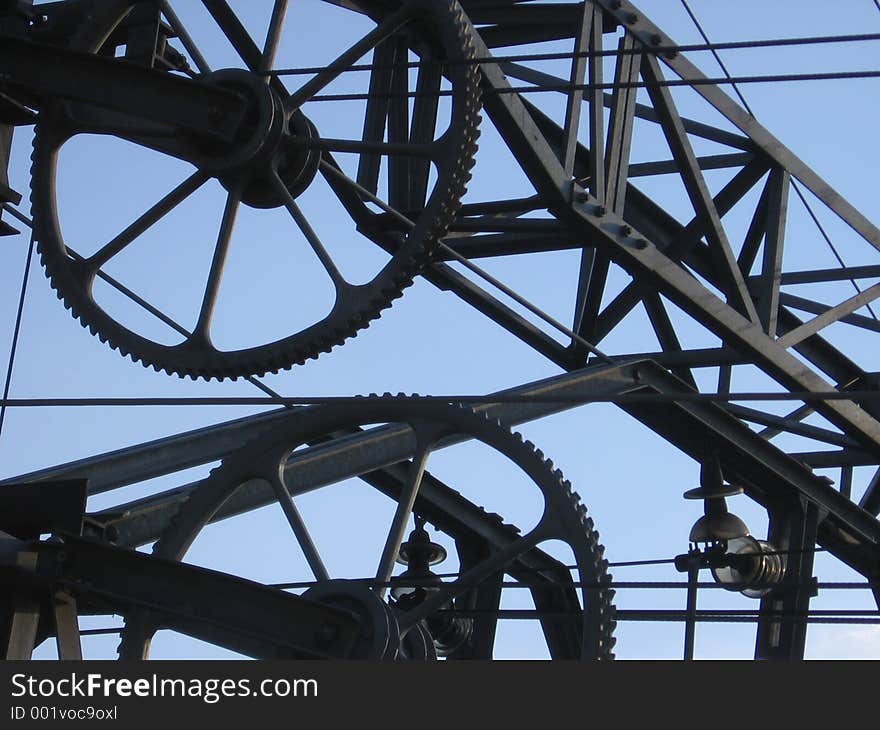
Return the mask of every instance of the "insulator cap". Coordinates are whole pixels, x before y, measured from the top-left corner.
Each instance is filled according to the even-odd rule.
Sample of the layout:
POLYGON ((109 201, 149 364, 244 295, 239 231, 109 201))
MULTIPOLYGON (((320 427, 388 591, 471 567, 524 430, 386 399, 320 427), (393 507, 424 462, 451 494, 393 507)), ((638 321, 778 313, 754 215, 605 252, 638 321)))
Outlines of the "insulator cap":
POLYGON ((749 531, 744 522, 738 517, 726 511, 701 516, 692 527, 689 538, 691 543, 709 543, 730 540, 748 535, 749 531))

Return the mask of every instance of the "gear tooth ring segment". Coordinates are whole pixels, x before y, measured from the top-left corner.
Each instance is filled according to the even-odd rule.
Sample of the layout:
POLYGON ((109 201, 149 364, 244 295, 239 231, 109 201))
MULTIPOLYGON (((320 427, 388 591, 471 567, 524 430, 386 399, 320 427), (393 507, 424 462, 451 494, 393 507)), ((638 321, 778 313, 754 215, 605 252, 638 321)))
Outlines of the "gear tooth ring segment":
MULTIPOLYGON (((566 480, 515 433, 467 408, 408 398, 365 399, 360 405, 332 405, 294 414, 270 432, 230 454, 208 477, 197 485, 154 545, 154 554, 163 559, 182 560, 202 529, 215 519, 242 509, 237 488, 281 473, 289 457, 297 458, 298 446, 325 442, 329 435, 359 434, 363 428, 379 428, 374 437, 387 444, 388 434, 401 434, 407 446, 391 460, 404 469, 385 475, 400 482, 398 487, 388 487, 388 482, 369 482, 396 502, 395 516, 403 505, 412 504, 404 498, 411 468, 400 459, 428 460, 435 449, 447 444, 471 439, 507 459, 520 470, 525 484, 539 492, 538 510, 542 515, 536 525, 522 533, 508 524, 497 524, 469 497, 431 478, 429 488, 422 482, 412 510, 454 541, 464 572, 479 576, 481 571, 508 575, 529 585, 540 618, 551 656, 572 659, 611 659, 615 621, 610 578, 597 535, 566 480), (546 541, 560 541, 569 547, 575 563, 573 571, 545 552, 542 547, 546 541), (472 539, 477 533, 489 552, 467 558, 459 549, 459 541, 472 539)), ((134 611, 127 615, 121 650, 122 658, 146 658, 156 625, 147 612, 134 611)), ((394 606, 402 636, 395 646, 406 646, 406 629, 422 631, 436 614, 426 617, 407 613, 408 607, 400 602, 394 606)), ((468 607, 467 592, 476 586, 451 580, 440 585, 443 606, 468 607)), ((324 579, 315 578, 313 594, 338 593, 339 579, 329 572, 324 579)), ((286 485, 292 496, 312 486, 297 486, 295 475, 286 485)), ((258 506, 278 500, 269 488, 258 506)), ((362 474, 366 480, 376 476, 373 463, 362 474)), ((379 591, 388 584, 377 579, 372 590, 379 591)), ((387 552, 382 549, 379 572, 387 552)), ((348 537, 336 543, 348 545, 348 537)), ((313 459, 305 460, 314 469, 313 459)))
MULTIPOLYGON (((478 137, 480 89, 471 31, 457 0, 405 0, 383 4, 375 17, 343 8, 332 10, 368 29, 365 54, 345 61, 338 77, 360 80, 359 92, 368 94, 361 117, 346 119, 345 137, 322 138, 311 108, 333 103, 333 82, 324 85, 321 74, 271 77, 270 84, 254 68, 212 69, 194 75, 194 82, 220 86, 246 99, 246 114, 233 141, 224 144, 175 133, 124 115, 69 101, 47 101, 36 124, 32 161, 31 194, 35 238, 50 283, 76 318, 103 341, 141 364, 191 378, 232 379, 288 369, 340 344, 381 314, 424 267, 451 223, 466 188, 478 137), (135 292, 139 287, 117 272, 119 254, 148 230, 204 184, 228 198, 211 222, 200 220, 197 229, 219 232, 209 261, 203 262, 191 284, 201 303, 176 330, 183 340, 168 344, 149 327, 95 293, 95 280, 109 276, 135 292), (146 200, 137 218, 81 256, 65 238, 65 217, 81 206, 76 202, 58 200, 57 170, 67 144, 78 137, 111 134, 136 146, 142 154, 181 159, 195 166, 195 173, 159 200, 146 200), (223 323, 222 348, 212 340, 213 316, 229 250, 242 242, 233 239, 237 209, 244 205, 257 217, 266 209, 279 209, 300 252, 329 279, 326 307, 303 323, 283 324, 295 315, 286 292, 263 292, 259 281, 254 282, 254 295, 278 294, 271 316, 279 318, 279 328, 255 345, 252 330, 240 322, 223 323), (343 246, 325 247, 309 217, 347 225, 343 246), (376 244, 388 257, 372 271, 358 274, 357 246, 370 248, 376 244), (372 45, 373 71, 346 74, 345 67, 369 62, 372 45), (318 215, 305 208, 321 195, 318 215)), ((128 14, 139 2, 122 0, 76 35, 77 50, 111 56, 128 14)), ((176 263, 149 258, 150 273, 133 269, 130 276, 162 276, 163 269, 176 263)), ((83 204, 99 206, 102 196, 86 189, 83 204)), ((292 10, 288 14, 289 34, 301 29, 292 10)), ((75 175, 76 154, 65 165, 65 176, 75 175)), ((348 40, 341 43, 340 59, 350 48, 348 40)), ((229 263, 244 267, 241 256, 229 263)))

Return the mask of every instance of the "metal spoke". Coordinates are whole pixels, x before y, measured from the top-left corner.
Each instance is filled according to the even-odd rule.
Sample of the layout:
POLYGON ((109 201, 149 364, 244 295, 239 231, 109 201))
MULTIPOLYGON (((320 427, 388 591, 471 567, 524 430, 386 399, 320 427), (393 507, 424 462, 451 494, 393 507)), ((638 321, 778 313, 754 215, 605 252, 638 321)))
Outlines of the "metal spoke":
POLYGON ((261 55, 260 51, 237 16, 229 6, 226 0, 203 0, 203 4, 249 70, 254 71, 258 66, 261 55))
POLYGON ((205 172, 197 171, 179 185, 144 213, 113 239, 91 256, 83 260, 83 265, 85 269, 93 273, 171 211, 175 208, 207 181, 209 177, 205 172))
POLYGON ((266 74, 266 83, 269 82, 268 72, 272 69, 280 41, 285 15, 287 10, 288 0, 275 0, 265 43, 258 68, 258 73, 262 74, 266 74))
MULTIPOLYGON (((392 524, 386 539, 376 576, 377 583, 386 584, 391 578, 395 562, 405 535, 409 520, 418 492, 430 453, 427 447, 423 446, 418 449, 411 462, 406 484, 402 489, 392 524)), ((382 585, 377 590, 378 595, 383 599, 388 586, 382 585)))
POLYGON ((197 67, 202 74, 210 74, 212 69, 185 27, 166 0, 160 0, 160 9, 179 38, 185 49, 189 53, 197 67))
POLYGON ((320 163, 321 169, 329 173, 337 179, 347 184, 369 201, 372 202, 410 229, 415 228, 415 223, 397 210, 390 206, 368 190, 346 175, 341 170, 322 159, 320 163))
POLYGON ((285 102, 285 107, 288 113, 292 112, 338 77, 341 73, 384 39, 397 30, 409 20, 410 10, 404 6, 392 14, 376 27, 328 65, 325 70, 316 75, 288 98, 285 102))
POLYGON ((330 576, 322 560, 315 544, 295 504, 291 495, 282 481, 280 474, 270 481, 279 503, 312 571, 316 580, 321 581, 329 580, 330 576))
POLYGON ((241 190, 237 188, 229 192, 226 203, 216 246, 197 323, 194 329, 193 337, 209 341, 209 329, 220 288, 220 284, 235 224, 236 217, 241 199, 241 190))
POLYGON ((345 279, 339 271, 317 234, 311 226, 276 171, 271 179, 275 188, 282 197, 285 206, 309 244, 328 273, 337 289, 346 285, 345 279))

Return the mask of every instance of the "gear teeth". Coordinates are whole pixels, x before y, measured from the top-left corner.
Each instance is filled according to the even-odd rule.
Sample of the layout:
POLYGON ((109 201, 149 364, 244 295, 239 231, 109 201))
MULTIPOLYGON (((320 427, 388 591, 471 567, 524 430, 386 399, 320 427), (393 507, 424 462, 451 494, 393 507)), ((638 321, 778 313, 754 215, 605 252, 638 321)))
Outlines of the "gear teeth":
MULTIPOLYGON (((586 657, 607 660, 613 659, 616 608, 613 603, 615 593, 602 546, 587 509, 558 468, 553 468, 534 445, 506 427, 496 425, 496 420, 463 404, 446 405, 399 393, 397 397, 386 391, 383 395, 355 396, 362 403, 338 405, 339 422, 347 425, 330 426, 322 420, 322 428, 342 428, 369 423, 399 421, 413 415, 456 428, 455 432, 482 440, 491 447, 499 449, 530 474, 538 473, 544 476, 534 478, 544 494, 548 509, 552 508, 577 558, 580 580, 599 587, 574 593, 574 601, 592 624, 590 634, 596 636, 595 644, 587 649, 586 657), (585 603, 582 610, 579 594, 585 603)), ((191 540, 206 514, 212 514, 227 497, 224 488, 254 474, 262 456, 278 453, 278 446, 291 441, 290 433, 279 425, 277 429, 261 433, 246 445, 228 455, 176 510, 168 529, 154 545, 154 553, 163 558, 172 558, 174 550, 191 540)), ((505 523, 502 515, 477 507, 481 519, 514 536, 521 534, 516 526, 505 523)), ((296 413, 290 420, 298 424, 297 438, 318 436, 301 423, 308 414, 296 413)), ((138 638, 123 631, 123 641, 128 649, 138 649, 138 638)))
MULTIPOLYGON (((304 364, 355 336, 394 302, 432 260, 434 252, 452 224, 466 190, 478 145, 481 97, 479 68, 474 63, 453 63, 447 68, 453 85, 448 162, 439 175, 425 207, 434 210, 432 219, 419 221, 421 236, 406 235, 401 250, 365 288, 364 300, 330 315, 318 324, 278 342, 245 351, 222 353, 216 350, 202 350, 197 364, 181 361, 174 349, 135 335, 103 311, 83 289, 71 269, 55 212, 55 152, 74 134, 60 112, 61 106, 46 105, 37 121, 31 155, 32 169, 30 199, 39 256, 55 293, 72 315, 94 334, 137 364, 182 377, 221 381, 246 376, 261 376, 304 364)), ((470 61, 476 57, 470 26, 458 1, 452 0, 447 3, 425 2, 430 23, 426 23, 452 60, 470 61)), ((89 26, 76 36, 77 50, 93 52, 106 28, 89 26)), ((353 221, 360 231, 361 221, 353 221)))

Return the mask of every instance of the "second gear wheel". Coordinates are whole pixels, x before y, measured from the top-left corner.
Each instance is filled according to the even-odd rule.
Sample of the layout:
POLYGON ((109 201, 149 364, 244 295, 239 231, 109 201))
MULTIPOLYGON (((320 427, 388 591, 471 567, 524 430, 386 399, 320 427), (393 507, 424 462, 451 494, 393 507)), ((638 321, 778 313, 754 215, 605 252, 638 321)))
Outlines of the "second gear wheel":
MULTIPOLYGON (((323 442, 331 434, 353 433, 383 423, 381 434, 401 432, 397 429, 411 429, 408 473, 393 493, 398 504, 372 588, 383 597, 410 513, 421 515, 455 540, 462 569, 457 580, 435 584, 424 603, 397 603, 397 622, 404 640, 407 631, 423 631, 442 608, 462 609, 466 595, 494 576, 508 574, 530 587, 544 635, 553 657, 572 659, 613 659, 615 618, 607 562, 591 518, 566 479, 532 444, 497 422, 468 409, 404 397, 366 398, 362 405, 334 405, 296 413, 270 433, 229 455, 207 478, 198 484, 154 546, 153 553, 163 559, 182 560, 200 531, 220 514, 241 485, 261 480, 271 484, 282 505, 298 489, 295 482, 286 485, 282 470, 293 452, 303 444, 323 442), (527 483, 540 491, 541 515, 535 527, 523 532, 465 499, 460 493, 435 482, 429 488, 445 495, 441 501, 457 508, 440 508, 419 490, 427 475, 425 468, 429 453, 447 443, 472 438, 512 461, 522 472, 527 483), (459 541, 471 537, 473 528, 461 521, 466 512, 495 541, 475 558, 462 551, 459 541), (559 541, 569 546, 575 565, 567 566, 546 554, 541 546, 549 541, 559 541)), ((128 614, 119 655, 123 658, 146 658, 153 633, 162 625, 145 611, 128 614)), ((341 582, 330 577, 292 500, 284 510, 315 574, 315 586, 337 586, 341 582)))

